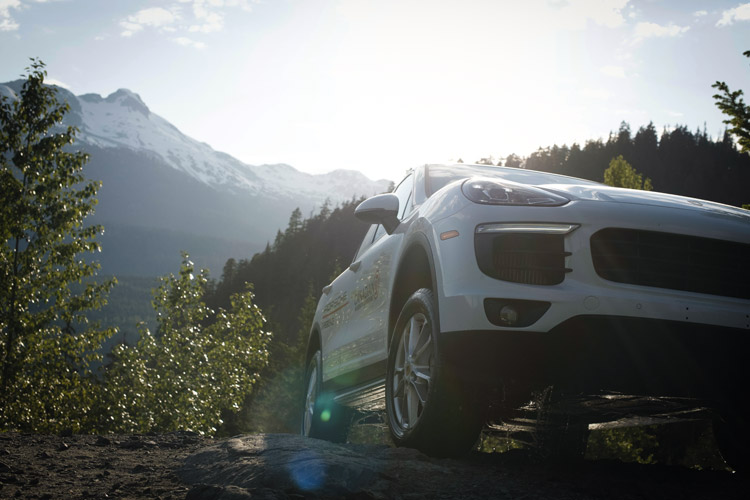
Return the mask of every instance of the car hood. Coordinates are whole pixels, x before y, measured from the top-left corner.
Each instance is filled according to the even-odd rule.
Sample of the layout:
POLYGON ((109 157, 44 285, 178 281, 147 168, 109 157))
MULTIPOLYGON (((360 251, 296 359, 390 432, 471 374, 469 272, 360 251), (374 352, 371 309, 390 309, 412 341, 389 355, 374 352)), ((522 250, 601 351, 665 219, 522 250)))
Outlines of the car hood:
POLYGON ((539 187, 562 194, 573 200, 590 201, 598 201, 633 204, 682 209, 723 215, 731 217, 738 217, 750 222, 750 211, 714 202, 687 197, 657 192, 612 187, 603 185, 587 186, 580 185, 548 184, 539 187))

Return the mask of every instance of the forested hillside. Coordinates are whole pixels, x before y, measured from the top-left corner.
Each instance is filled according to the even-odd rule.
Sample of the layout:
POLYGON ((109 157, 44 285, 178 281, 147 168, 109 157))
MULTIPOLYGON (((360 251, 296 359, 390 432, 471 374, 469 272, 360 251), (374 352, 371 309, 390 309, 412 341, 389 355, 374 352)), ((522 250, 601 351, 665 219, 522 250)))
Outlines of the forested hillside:
POLYGON ((242 291, 248 283, 252 283, 256 294, 256 302, 266 314, 274 328, 275 342, 293 343, 300 327, 299 312, 306 297, 312 293, 317 299, 321 288, 330 282, 335 270, 348 266, 368 227, 353 216, 354 210, 361 200, 352 200, 332 209, 326 203, 319 213, 305 220, 298 209, 291 214, 288 226, 284 232, 279 231, 273 243, 269 243, 264 251, 248 258, 238 260, 229 259, 224 266, 221 280, 213 284, 206 297, 207 304, 212 308, 225 307, 231 294, 242 291))
MULTIPOLYGON (((610 160, 620 155, 640 173, 652 180, 654 190, 705 199, 737 206, 750 203, 750 155, 740 152, 736 147, 729 133, 724 133, 720 140, 712 140, 705 130, 692 132, 685 126, 678 126, 670 130, 663 130, 660 137, 652 123, 641 127, 633 136, 629 124, 622 122, 619 131, 610 135, 606 142, 600 139, 589 141, 582 147, 577 144, 541 148, 526 159, 525 168, 557 173, 602 182, 610 160)), ((510 155, 504 163, 509 166, 519 166, 522 160, 515 155, 510 155)))

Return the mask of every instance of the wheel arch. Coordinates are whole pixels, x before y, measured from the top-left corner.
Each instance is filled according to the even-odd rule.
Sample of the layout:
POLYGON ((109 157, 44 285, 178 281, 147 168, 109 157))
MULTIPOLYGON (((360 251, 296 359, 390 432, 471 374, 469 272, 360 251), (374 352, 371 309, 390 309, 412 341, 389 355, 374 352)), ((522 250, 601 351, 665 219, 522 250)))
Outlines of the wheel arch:
POLYGON ((317 350, 321 350, 321 341, 318 324, 314 324, 311 328, 307 343, 305 358, 305 365, 306 367, 313 355, 317 350))
POLYGON ((403 306, 412 294, 421 288, 431 289, 436 295, 436 277, 434 259, 430 244, 426 236, 422 233, 415 233, 407 243, 400 259, 391 290, 391 298, 388 321, 388 346, 393 334, 393 329, 403 306))

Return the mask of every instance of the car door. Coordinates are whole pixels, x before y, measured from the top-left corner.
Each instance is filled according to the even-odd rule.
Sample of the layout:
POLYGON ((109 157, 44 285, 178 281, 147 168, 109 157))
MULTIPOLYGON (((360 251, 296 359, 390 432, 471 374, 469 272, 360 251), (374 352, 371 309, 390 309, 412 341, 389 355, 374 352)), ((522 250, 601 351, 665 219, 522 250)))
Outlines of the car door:
MULTIPOLYGON (((323 327, 324 346, 328 340, 328 349, 324 350, 323 357, 325 380, 344 376, 346 385, 356 385, 378 377, 384 373, 387 354, 387 334, 389 297, 387 292, 395 264, 393 256, 403 236, 397 231, 389 236, 381 225, 373 225, 367 234, 354 260, 347 270, 335 280, 331 289, 332 299, 325 307, 321 318, 324 324, 331 318, 336 318, 327 330, 323 327)), ((410 206, 414 180, 410 174, 394 191, 399 200, 399 219, 403 218, 410 206)))

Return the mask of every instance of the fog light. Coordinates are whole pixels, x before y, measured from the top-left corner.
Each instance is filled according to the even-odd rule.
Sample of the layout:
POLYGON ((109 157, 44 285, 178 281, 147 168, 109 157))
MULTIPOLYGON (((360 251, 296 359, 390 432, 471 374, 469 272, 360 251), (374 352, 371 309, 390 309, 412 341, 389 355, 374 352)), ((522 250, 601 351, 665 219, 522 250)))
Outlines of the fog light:
POLYGON ((500 313, 500 319, 501 323, 510 326, 514 325, 518 319, 518 312, 511 306, 506 305, 501 308, 500 313))
POLYGON ((550 302, 518 299, 486 298, 484 301, 484 307, 487 318, 492 324, 502 327, 506 327, 521 328, 530 326, 539 320, 547 311, 551 306, 550 302))

